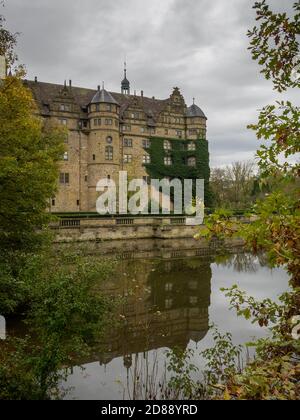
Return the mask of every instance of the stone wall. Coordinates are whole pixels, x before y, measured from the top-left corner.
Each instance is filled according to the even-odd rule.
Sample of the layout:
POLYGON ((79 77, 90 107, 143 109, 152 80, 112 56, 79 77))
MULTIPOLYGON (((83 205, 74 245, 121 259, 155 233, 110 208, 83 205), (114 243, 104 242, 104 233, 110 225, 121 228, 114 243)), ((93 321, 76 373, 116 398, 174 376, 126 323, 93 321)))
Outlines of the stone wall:
POLYGON ((184 217, 162 218, 146 217, 108 218, 94 218, 82 219, 78 218, 62 219, 51 226, 56 234, 56 242, 76 242, 122 240, 139 239, 168 239, 193 238, 199 229, 203 229, 203 226, 186 226, 184 217))

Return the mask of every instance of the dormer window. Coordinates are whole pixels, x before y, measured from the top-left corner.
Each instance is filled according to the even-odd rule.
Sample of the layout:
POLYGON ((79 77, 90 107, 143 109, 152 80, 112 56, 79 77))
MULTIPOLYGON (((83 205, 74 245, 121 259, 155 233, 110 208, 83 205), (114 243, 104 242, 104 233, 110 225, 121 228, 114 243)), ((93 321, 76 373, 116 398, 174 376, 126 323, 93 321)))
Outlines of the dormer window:
POLYGON ((132 113, 131 114, 131 118, 134 119, 139 119, 140 116, 138 112, 134 112, 132 113))

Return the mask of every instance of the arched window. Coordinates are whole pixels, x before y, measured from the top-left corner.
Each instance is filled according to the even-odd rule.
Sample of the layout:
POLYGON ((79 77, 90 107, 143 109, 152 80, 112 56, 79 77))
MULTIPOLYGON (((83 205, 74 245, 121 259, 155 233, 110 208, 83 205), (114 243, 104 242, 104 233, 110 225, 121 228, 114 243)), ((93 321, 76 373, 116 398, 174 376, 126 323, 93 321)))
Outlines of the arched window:
POLYGON ((105 159, 108 160, 113 160, 113 147, 111 146, 106 146, 105 151, 105 159))

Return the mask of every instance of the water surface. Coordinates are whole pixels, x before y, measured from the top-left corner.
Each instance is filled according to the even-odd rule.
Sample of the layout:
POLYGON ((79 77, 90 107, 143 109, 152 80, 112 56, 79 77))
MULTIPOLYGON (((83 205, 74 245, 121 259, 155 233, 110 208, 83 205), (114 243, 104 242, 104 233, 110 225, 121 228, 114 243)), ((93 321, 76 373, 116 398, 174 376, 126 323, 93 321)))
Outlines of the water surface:
POLYGON ((288 288, 288 276, 282 269, 269 269, 263 256, 258 257, 236 250, 231 254, 221 250, 203 248, 194 241, 189 243, 185 240, 175 241, 147 241, 113 242, 104 244, 90 245, 86 252, 99 257, 109 254, 119 255, 120 259, 115 276, 104 285, 105 293, 112 296, 122 296, 122 302, 116 314, 112 314, 118 322, 106 332, 98 352, 89 360, 85 361, 84 370, 76 367, 63 386, 69 388, 68 399, 113 399, 132 398, 136 385, 134 378, 138 376, 141 382, 150 375, 155 380, 159 380, 165 367, 167 350, 176 347, 193 349, 195 353, 192 361, 201 369, 205 368, 199 352, 213 345, 210 324, 216 324, 221 332, 231 331, 235 344, 249 342, 254 338, 266 335, 266 331, 237 316, 235 312, 229 310, 228 300, 219 289, 236 284, 253 296, 259 299, 268 298, 275 299, 288 288))

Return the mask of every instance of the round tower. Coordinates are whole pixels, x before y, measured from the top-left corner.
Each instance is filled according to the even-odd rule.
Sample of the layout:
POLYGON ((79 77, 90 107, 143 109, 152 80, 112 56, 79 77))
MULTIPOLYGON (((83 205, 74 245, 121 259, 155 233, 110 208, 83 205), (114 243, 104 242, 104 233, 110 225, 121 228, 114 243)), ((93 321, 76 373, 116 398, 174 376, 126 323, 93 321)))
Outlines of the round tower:
POLYGON ((186 114, 187 120, 187 138, 190 139, 206 139, 206 128, 207 118, 201 108, 195 104, 195 99, 193 99, 193 103, 189 108, 188 106, 186 114))
POLYGON ((112 179, 117 186, 120 167, 120 143, 119 124, 120 106, 113 96, 102 87, 98 86, 98 90, 92 99, 88 107, 89 115, 90 130, 88 142, 88 185, 89 211, 95 211, 96 207, 96 201, 99 194, 96 190, 97 183, 100 179, 107 178, 112 179))

